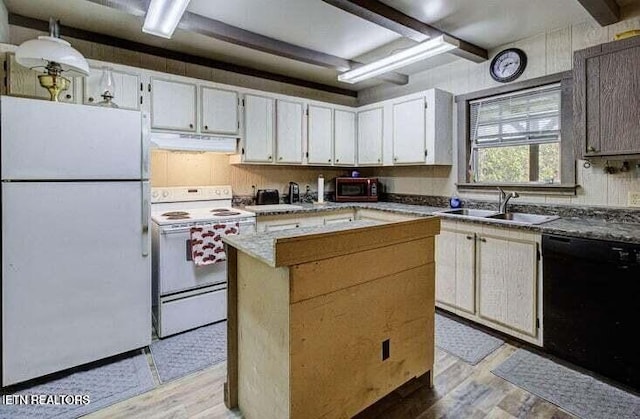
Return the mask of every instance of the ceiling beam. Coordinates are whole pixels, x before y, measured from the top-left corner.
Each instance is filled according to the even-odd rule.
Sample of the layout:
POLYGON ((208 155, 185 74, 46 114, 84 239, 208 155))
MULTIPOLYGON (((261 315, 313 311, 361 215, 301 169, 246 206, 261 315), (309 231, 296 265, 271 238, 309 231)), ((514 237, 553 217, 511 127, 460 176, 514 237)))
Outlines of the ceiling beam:
POLYGON ((577 0, 597 22, 602 26, 606 26, 620 21, 620 8, 615 0, 577 0))
MULTIPOLYGON (((230 25, 220 21, 186 11, 177 27, 182 30, 203 35, 226 42, 267 53, 326 68, 330 68, 342 72, 358 67, 363 63, 346 59, 289 43, 265 36, 230 25)), ((148 0, 87 0, 94 3, 124 11, 137 16, 145 16, 148 0)), ((400 73, 389 73, 378 77, 379 79, 399 85, 408 84, 408 76, 400 73)))
MULTIPOLYGON (((290 76, 257 69, 176 51, 102 34, 66 26, 60 24, 60 29, 63 36, 87 41, 152 55, 168 59, 204 66, 211 68, 279 82, 313 89, 357 98, 357 91, 302 79, 290 76)), ((9 13, 9 24, 22 27, 29 28, 48 33, 49 22, 24 16, 9 13)))
POLYGON ((460 42, 460 47, 449 52, 452 54, 476 62, 481 62, 488 59, 488 53, 486 49, 467 42, 431 26, 399 11, 377 0, 323 0, 324 2, 341 9, 361 18, 390 30, 417 42, 422 42, 430 38, 436 37, 444 34, 456 39, 460 42))

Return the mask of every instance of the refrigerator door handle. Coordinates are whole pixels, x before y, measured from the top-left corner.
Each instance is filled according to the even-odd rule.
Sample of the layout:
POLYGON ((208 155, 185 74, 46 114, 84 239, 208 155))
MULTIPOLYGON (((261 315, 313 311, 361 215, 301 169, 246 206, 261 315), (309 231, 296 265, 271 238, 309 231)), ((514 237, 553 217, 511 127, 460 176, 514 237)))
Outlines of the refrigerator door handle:
POLYGON ((146 112, 142 114, 142 122, 141 145, 141 173, 142 179, 149 179, 149 158, 150 154, 149 145, 149 128, 148 115, 146 112))
POLYGON ((149 183, 146 181, 142 181, 141 184, 142 185, 141 189, 142 193, 141 202, 141 220, 142 232, 141 236, 142 244, 142 256, 148 256, 149 254, 150 243, 149 226, 149 209, 150 205, 149 200, 149 183))

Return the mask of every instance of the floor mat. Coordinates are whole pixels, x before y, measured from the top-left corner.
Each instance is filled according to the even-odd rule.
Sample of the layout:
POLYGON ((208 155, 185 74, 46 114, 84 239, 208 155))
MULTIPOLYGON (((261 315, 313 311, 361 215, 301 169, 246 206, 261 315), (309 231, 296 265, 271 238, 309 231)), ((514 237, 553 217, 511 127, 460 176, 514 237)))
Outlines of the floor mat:
POLYGON ((49 418, 62 419, 79 417, 150 390, 155 387, 150 368, 146 355, 140 352, 136 355, 86 370, 78 369, 68 375, 12 393, 12 399, 19 395, 83 395, 89 395, 90 403, 85 405, 51 404, 42 405, 28 404, 7 404, 6 398, 0 406, 0 419, 22 419, 49 418))
POLYGON ((435 320, 435 339, 437 347, 473 365, 479 362, 502 345, 504 341, 466 325, 458 322, 447 317, 436 313, 435 320))
POLYGON ((519 349, 510 357, 492 371, 496 375, 538 396, 583 419, 633 419, 640 418, 640 397, 634 395, 607 384, 548 359, 525 350, 519 349))
POLYGON ((152 356, 161 382, 165 382, 176 379, 226 360, 226 340, 227 322, 223 321, 218 323, 189 331, 153 342, 150 346, 152 356))

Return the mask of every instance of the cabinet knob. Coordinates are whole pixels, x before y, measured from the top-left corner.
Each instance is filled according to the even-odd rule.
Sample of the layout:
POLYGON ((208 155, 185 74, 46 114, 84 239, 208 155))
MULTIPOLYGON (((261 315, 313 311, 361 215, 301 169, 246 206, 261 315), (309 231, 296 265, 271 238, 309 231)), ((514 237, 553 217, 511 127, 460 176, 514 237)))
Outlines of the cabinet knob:
POLYGON ((92 103, 94 100, 94 98, 93 97, 89 97, 88 100, 88 102, 92 103))
POLYGON ((268 160, 272 160, 272 156, 270 154, 268 157, 268 160))
POLYGON ((328 159, 329 164, 331 161, 331 159, 328 159))
POLYGON ((377 162, 380 163, 381 161, 380 157, 379 159, 378 157, 377 162))
POLYGON ((204 128, 206 130, 208 130, 208 125, 205 125, 204 128))
POLYGON ((593 153, 597 151, 595 148, 596 147, 591 146, 590 145, 587 149, 588 152, 593 153))
POLYGON ((189 128, 193 128, 193 124, 189 124, 189 128))
POLYGON ((482 242, 487 242, 487 239, 485 238, 480 238, 479 240, 482 242))
POLYGON ((284 158, 281 156, 280 155, 279 160, 282 160, 284 158))
POLYGON ((397 161, 398 159, 398 157, 394 157, 394 161, 397 161))
POLYGON ((336 163, 340 162, 339 161, 339 159, 336 159, 336 163))
POLYGON ((69 94, 66 94, 65 98, 67 99, 71 99, 73 97, 69 94))
POLYGON ((473 236, 466 236, 466 239, 469 240, 473 240, 473 236))

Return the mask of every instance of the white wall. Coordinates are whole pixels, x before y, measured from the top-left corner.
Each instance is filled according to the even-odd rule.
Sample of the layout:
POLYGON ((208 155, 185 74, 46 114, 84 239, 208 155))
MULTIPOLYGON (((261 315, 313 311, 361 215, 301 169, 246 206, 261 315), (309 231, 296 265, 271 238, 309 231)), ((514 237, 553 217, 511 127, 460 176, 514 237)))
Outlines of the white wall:
POLYGON ((8 12, 4 3, 3 0, 0 0, 0 43, 9 43, 9 29, 8 16, 8 12))
MULTIPOLYGON (((625 21, 603 28, 592 20, 543 33, 491 50, 490 56, 507 47, 517 47, 525 51, 528 57, 527 69, 518 81, 542 76, 572 69, 572 52, 591 46, 611 41, 615 34, 630 29, 640 29, 640 4, 634 4, 623 10, 625 21)), ((500 85, 489 76, 489 60, 479 64, 459 59, 451 63, 410 76, 410 84, 403 86, 384 84, 361 91, 358 98, 362 105, 436 87, 459 95, 500 85)), ((580 186, 577 196, 525 195, 518 201, 523 202, 578 204, 608 206, 626 206, 628 191, 640 191, 640 175, 636 170, 620 174, 605 174, 602 168, 603 162, 595 164, 588 170, 583 167, 583 161, 577 161, 577 181, 580 186)), ((376 171, 389 192, 415 194, 449 196, 456 191, 457 167, 448 167, 383 168, 376 171)), ((482 199, 495 199, 497 193, 464 193, 459 196, 482 199)), ((457 136, 456 123, 454 116, 454 153, 457 136)))

